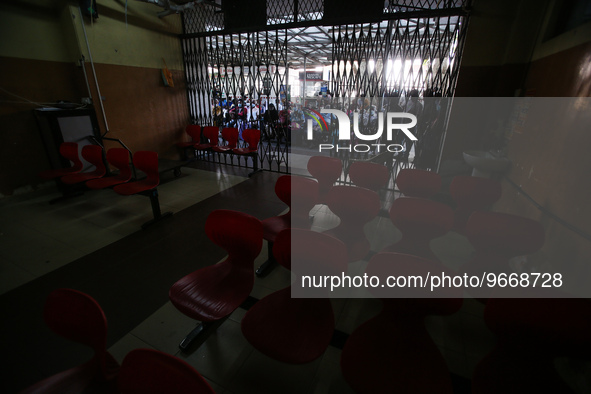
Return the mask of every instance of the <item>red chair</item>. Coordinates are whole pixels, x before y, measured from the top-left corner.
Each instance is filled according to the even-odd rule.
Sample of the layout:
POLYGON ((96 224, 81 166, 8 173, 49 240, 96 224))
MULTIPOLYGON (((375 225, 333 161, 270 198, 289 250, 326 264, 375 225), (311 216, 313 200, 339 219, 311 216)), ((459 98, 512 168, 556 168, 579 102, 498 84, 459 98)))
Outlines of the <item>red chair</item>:
POLYGON ((333 236, 343 241, 347 246, 349 259, 350 263, 364 258, 370 250, 370 243, 364 232, 364 225, 376 217, 380 209, 380 200, 377 193, 368 189, 352 186, 333 186, 330 190, 326 198, 326 203, 330 210, 340 218, 340 224, 336 227, 324 233, 333 236))
POLYGON ((310 211, 318 201, 318 183, 313 179, 297 176, 283 175, 277 179, 275 186, 275 192, 279 199, 289 207, 289 211, 281 215, 269 218, 262 221, 264 231, 263 238, 268 241, 268 259, 256 271, 256 276, 263 276, 267 274, 269 269, 274 265, 275 261, 273 257, 273 244, 278 234, 285 229, 294 227, 297 228, 310 228, 311 223, 309 215, 310 211))
POLYGON ((180 394, 211 394, 215 392, 208 383, 193 367, 183 360, 163 352, 151 349, 136 349, 129 352, 125 357, 122 363, 117 385, 121 394, 165 394, 169 393, 180 394))
POLYGON ((125 148, 111 148, 106 153, 107 162, 117 168, 118 172, 117 174, 87 181, 86 185, 88 188, 97 190, 128 182, 132 177, 132 171, 130 167, 130 154, 125 148))
POLYGON ((325 203, 326 198, 330 190, 341 175, 342 171, 342 163, 340 159, 331 157, 321 156, 311 156, 307 164, 307 170, 319 183, 319 203, 325 203))
POLYGON ((216 126, 207 126, 202 128, 202 134, 208 142, 204 143, 197 142, 199 143, 194 144, 194 148, 199 151, 211 150, 212 147, 219 145, 219 128, 216 126))
POLYGON ((61 182, 65 184, 75 184, 98 178, 102 178, 106 173, 106 168, 103 155, 103 147, 96 145, 85 145, 82 149, 81 153, 83 158, 96 167, 93 171, 81 173, 81 172, 66 175, 61 178, 61 182))
POLYGON ((59 178, 65 175, 79 172, 83 169, 83 164, 79 157, 78 144, 73 142, 65 142, 60 145, 59 153, 62 157, 68 160, 72 163, 71 167, 54 169, 44 171, 38 174, 40 177, 47 180, 59 178))
POLYGON ((218 145, 211 148, 213 152, 224 153, 232 153, 232 149, 236 149, 239 137, 239 133, 238 128, 231 127, 229 128, 222 128, 222 137, 226 142, 227 144, 223 146, 218 145))
POLYGON ((440 190, 442 185, 442 180, 440 175, 435 172, 417 169, 402 169, 398 174, 396 178, 396 184, 398 188, 403 195, 408 197, 431 198, 437 194, 440 190))
MULTIPOLYGON (((471 215, 466 227, 466 234, 469 241, 475 250, 470 261, 461 268, 464 272, 480 276, 485 272, 492 273, 512 273, 509 263, 510 258, 532 254, 541 249, 545 241, 545 230, 539 222, 531 219, 511 214, 492 212, 477 211, 471 215)), ((481 288, 469 288, 470 293, 475 297, 488 298, 491 290, 486 287, 481 288)))
POLYGON ((560 298, 568 295, 553 289, 543 293, 538 290, 505 288, 502 292, 489 299, 485 307, 484 318, 487 327, 497 336, 498 342, 494 349, 477 364, 472 379, 472 393, 477 394, 505 393, 509 394, 528 393, 575 393, 558 373, 554 364, 555 358, 568 357, 576 359, 588 359, 591 349, 591 303, 588 299, 560 298))
POLYGON ((113 189, 116 193, 127 196, 131 195, 140 194, 146 195, 150 198, 153 215, 153 219, 143 224, 141 228, 145 228, 150 225, 165 218, 172 216, 172 212, 161 213, 158 195, 157 187, 159 183, 158 156, 156 152, 148 151, 138 151, 133 156, 133 163, 136 169, 140 170, 146 174, 146 178, 140 180, 117 185, 113 189))
POLYGON ((359 161, 354 161, 349 168, 349 176, 353 184, 357 186, 366 188, 377 192, 387 186, 390 177, 390 173, 387 167, 381 164, 359 161))
POLYGON ((391 221, 402 233, 402 238, 394 244, 383 249, 384 252, 393 252, 409 254, 437 261, 437 258, 430 249, 429 244, 432 239, 445 235, 451 228, 453 224, 453 210, 448 206, 438 202, 421 198, 405 197, 399 197, 393 202, 389 212, 391 221))
POLYGON ((185 131, 187 135, 191 138, 191 141, 180 142, 175 144, 183 150, 183 155, 186 160, 187 157, 186 152, 187 148, 194 148, 195 144, 199 144, 201 139, 201 134, 202 128, 198 125, 187 125, 185 131))
POLYGON ((457 206, 455 213, 454 226, 454 230, 460 233, 464 234, 466 225, 470 216, 474 211, 487 210, 493 204, 501 198, 502 190, 500 182, 493 179, 468 176, 455 176, 450 185, 450 193, 457 206))
MULTIPOLYGON (((321 356, 329 345, 335 328, 334 314, 328 294, 318 294, 318 298, 291 298, 292 287, 290 286, 265 297, 251 307, 241 321, 242 334, 260 352, 278 361, 295 364, 307 363, 321 356)), ((341 241, 327 235, 303 229, 286 229, 277 236, 273 250, 276 260, 285 268, 292 271, 296 278, 294 283, 299 283, 301 275, 342 275, 347 269, 347 253, 345 245, 341 241)), ((323 293, 327 293, 328 289, 319 289, 323 293)))
MULTIPOLYGON (((383 309, 378 315, 359 326, 348 338, 342 351, 340 364, 344 379, 356 393, 453 393, 451 377, 445 360, 426 329, 423 318, 429 315, 450 315, 460 309, 462 302, 462 288, 439 288, 436 295, 428 294, 429 298, 411 298, 424 296, 430 289, 406 287, 379 287, 368 287, 374 295, 382 299, 383 309)), ((367 275, 380 277, 381 283, 385 283, 388 276, 400 277, 419 276, 425 278, 428 272, 432 274, 442 271, 442 266, 438 263, 414 256, 391 253, 381 253, 371 258, 366 270, 367 275)))
POLYGON ((232 153, 240 156, 245 157, 245 164, 247 163, 246 160, 247 157, 252 157, 253 165, 253 171, 247 175, 250 177, 255 173, 259 171, 258 166, 258 148, 261 136, 260 130, 254 129, 245 129, 242 133, 242 137, 246 144, 246 147, 236 148, 232 149, 232 153))
POLYGON ((182 313, 202 323, 180 343, 181 350, 186 350, 208 324, 229 316, 249 295, 252 290, 254 282, 254 273, 253 264, 255 259, 261 251, 263 239, 263 226, 259 220, 249 215, 239 212, 227 210, 216 210, 211 213, 207 219, 205 226, 205 231, 207 235, 214 243, 227 251, 228 255, 222 262, 200 269, 182 278, 173 285, 169 292, 169 297, 173 305, 182 313))
POLYGON ((107 324, 105 316, 99 304, 90 296, 76 290, 68 289, 59 289, 50 293, 44 307, 44 320, 48 327, 57 334, 65 338, 90 347, 94 352, 92 359, 83 364, 50 377, 26 389, 21 393, 53 393, 57 394, 70 393, 95 392, 115 392, 115 381, 119 368, 118 362, 106 351, 107 335, 107 324))

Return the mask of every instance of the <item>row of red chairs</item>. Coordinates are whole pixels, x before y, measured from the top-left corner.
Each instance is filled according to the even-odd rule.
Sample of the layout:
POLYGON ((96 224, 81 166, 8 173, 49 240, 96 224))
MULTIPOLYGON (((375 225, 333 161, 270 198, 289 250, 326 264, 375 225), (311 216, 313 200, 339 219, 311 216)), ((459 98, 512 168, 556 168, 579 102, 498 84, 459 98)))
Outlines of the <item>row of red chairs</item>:
POLYGON ((110 148, 106 154, 106 162, 119 170, 114 174, 107 174, 104 151, 100 145, 86 145, 82 147, 81 154, 82 158, 94 166, 94 170, 87 172, 82 172, 83 164, 78 152, 79 148, 77 143, 71 142, 65 142, 60 145, 60 154, 72 163, 71 167, 48 170, 40 173, 39 176, 44 179, 54 179, 66 185, 74 185, 84 183, 87 188, 97 190, 112 187, 116 193, 126 196, 137 194, 144 194, 150 197, 153 215, 153 219, 142 225, 142 229, 155 222, 172 215, 169 211, 163 214, 160 209, 157 188, 160 182, 157 153, 152 151, 139 151, 134 154, 132 160, 134 167, 147 176, 143 179, 131 181, 132 177, 132 170, 130 166, 130 155, 127 149, 121 148, 110 148))
POLYGON ((43 317, 47 326, 57 334, 67 339, 90 347, 94 352, 93 357, 85 363, 47 378, 22 391, 21 394, 37 393, 52 394, 76 394, 85 392, 102 393, 140 394, 163 394, 167 393, 190 394, 200 394, 213 393, 214 391, 200 374, 184 361, 171 355, 152 349, 135 349, 128 353, 120 365, 106 349, 107 337, 107 321, 104 313, 97 301, 90 296, 77 290, 62 288, 50 293, 44 306, 43 317))
MULTIPOLYGON (((467 236, 475 251, 470 261, 460 269, 464 272, 471 273, 494 272, 506 272, 509 268, 509 261, 514 257, 533 254, 541 248, 546 240, 543 226, 537 221, 517 215, 487 211, 489 207, 501 197, 501 184, 494 179, 466 176, 455 176, 451 183, 449 191, 457 206, 454 212, 448 205, 430 199, 441 190, 441 177, 436 173, 414 169, 403 169, 399 173, 395 182, 405 197, 395 199, 389 210, 390 221, 402 232, 402 239, 383 251, 411 254, 433 260, 438 260, 429 247, 430 241, 452 230, 467 236)), ((363 225, 373 219, 380 204, 377 196, 358 190, 347 191, 343 186, 333 186, 341 172, 340 159, 326 157, 311 157, 308 166, 309 172, 316 175, 321 189, 325 191, 324 201, 341 220, 341 224, 329 232, 345 241, 349 249, 351 261, 362 258, 369 250, 369 242, 363 232, 363 225), (359 222, 351 221, 350 216, 359 222), (352 194, 347 198, 346 193, 352 194)), ((354 164, 349 167, 352 182, 372 183, 371 178, 378 179, 381 165, 372 163, 354 164), (363 175, 358 181, 352 170, 358 165, 363 175)), ((487 299, 488 289, 475 290, 474 296, 487 299)))
MULTIPOLYGON (((449 289, 447 294, 439 294, 437 299, 412 299, 410 293, 401 294, 406 300, 383 298, 383 311, 359 327, 349 337, 341 355, 341 366, 345 380, 358 392, 386 392, 394 387, 403 392, 453 392, 450 376, 444 359, 424 327, 423 317, 427 315, 448 315, 458 310, 462 303, 461 289, 449 289), (427 372, 429 379, 422 378, 427 372)), ((554 312, 563 316, 566 327, 558 327, 543 311, 548 300, 527 299, 515 301, 495 298, 487 303, 486 315, 493 315, 496 323, 486 323, 494 332, 496 324, 505 333, 515 332, 510 327, 519 327, 520 333, 501 341, 498 347, 478 364, 475 376, 475 392, 525 392, 529 387, 552 388, 552 392, 570 392, 550 364, 555 355, 571 354, 577 345, 590 346, 591 338, 586 330, 591 326, 590 316, 579 317, 580 310, 589 310, 589 302, 577 300, 560 301, 550 300, 554 312), (522 311, 532 308, 540 313, 529 318, 522 311), (565 340, 572 331, 578 333, 573 341, 565 340), (543 349, 549 342, 552 348, 550 352, 543 349), (523 361, 528 367, 519 367, 523 361)), ((266 297, 249 310, 243 320, 242 333, 258 350, 279 361, 295 363, 310 361, 322 354, 328 345, 334 325, 330 303, 317 300, 289 298, 290 287, 266 297)), ((273 228, 284 228, 274 239, 274 256, 281 265, 290 270, 294 267, 292 259, 298 259, 300 274, 311 266, 326 276, 344 272, 343 262, 351 258, 351 247, 321 234, 293 228, 307 225, 307 213, 314 204, 312 196, 318 188, 306 179, 282 177, 276 183, 276 194, 290 207, 290 211, 282 216, 263 220, 266 238, 271 239, 273 228)), ((373 257, 368 264, 366 274, 380 277, 424 274, 442 270, 443 266, 435 260, 410 255, 389 252, 398 250, 418 254, 428 249, 428 241, 450 230, 454 222, 453 211, 443 204, 421 198, 406 197, 397 199, 390 212, 392 221, 402 230, 405 239, 373 257)), ((540 224, 530 219, 501 213, 477 211, 471 215, 465 232, 476 249, 473 261, 489 263, 488 269, 508 269, 507 262, 511 257, 535 252, 543 245, 544 233, 540 224)), ((327 203, 333 211, 335 200, 346 199, 347 186, 335 186, 328 192, 327 203)), ((351 194, 352 208, 367 205, 357 194, 351 194)), ((391 297, 378 289, 373 289, 376 297, 391 297)), ((490 194, 476 189, 475 194, 490 198, 490 194)), ((492 185, 493 192, 497 187, 485 180, 480 185, 492 185)), ((459 177, 458 185, 465 180, 459 177)))
MULTIPOLYGON (((228 251, 228 256, 223 262, 198 270, 175 283, 170 290, 170 299, 181 312, 201 322, 212 322, 226 317, 245 300, 252 288, 252 264, 261 247, 262 237, 272 239, 272 253, 280 265, 294 273, 296 284, 301 274, 312 272, 328 275, 339 275, 346 272, 350 254, 345 242, 327 233, 320 233, 296 226, 309 227, 308 213, 318 198, 318 183, 313 179, 291 176, 281 176, 276 183, 276 193, 291 209, 285 214, 260 221, 248 215, 231 211, 214 211, 206 221, 206 232, 215 243, 228 251), (220 225, 222 218, 227 225, 220 225)), ((341 365, 346 380, 357 392, 385 392, 393 387, 403 387, 405 392, 428 392, 412 390, 425 379, 418 379, 428 366, 430 376, 428 388, 451 387, 449 372, 443 358, 424 327, 423 317, 432 314, 451 314, 461 306, 461 289, 455 289, 446 299, 406 300, 384 300, 384 310, 380 315, 361 326, 350 335, 342 352, 341 365), (388 350, 376 355, 376 349, 388 350)), ((243 335, 257 350, 278 361, 296 364, 307 363, 321 356, 329 345, 335 330, 334 312, 327 294, 317 294, 319 298, 292 298, 289 286, 265 297, 254 304, 243 317, 241 325, 243 335)), ((397 275, 403 271, 417 273, 417 269, 437 271, 437 264, 417 257, 391 253, 381 253, 370 259, 367 272, 372 275, 378 272, 392 274, 388 266, 394 267, 397 275)), ((340 190, 335 188, 333 199, 353 190, 371 194, 375 192, 353 186, 342 186, 340 190)), ((315 290, 326 293, 327 288, 315 290)))
POLYGON ((220 145, 220 134, 219 127, 215 126, 208 126, 202 127, 198 125, 188 125, 185 132, 190 136, 191 141, 178 143, 177 146, 186 151, 187 147, 199 152, 212 152, 220 154, 232 154, 245 157, 251 157, 253 162, 253 173, 248 175, 251 175, 258 170, 258 147, 261 136, 260 130, 254 129, 246 129, 240 134, 239 129, 234 127, 223 128, 221 132, 221 137, 225 144, 220 145), (244 146, 240 147, 237 145, 241 138, 244 142, 244 146))
MULTIPOLYGON (((454 216, 453 229, 460 233, 464 233, 468 219, 473 212, 487 209, 493 204, 500 199, 502 193, 501 184, 497 180, 470 176, 455 176, 450 185, 450 194, 456 205, 454 216)), ((416 169, 403 169, 396 175, 396 185, 404 196, 431 199, 441 191, 442 180, 440 175, 431 171, 416 169)), ((349 167, 348 172, 351 181, 354 185, 377 191, 386 187, 389 181, 390 174, 387 167, 378 163, 354 161, 349 167)), ((310 158, 307 167, 311 175, 318 180, 320 187, 320 200, 323 201, 328 192, 341 175, 343 168, 341 160, 333 157, 314 156, 310 158)))

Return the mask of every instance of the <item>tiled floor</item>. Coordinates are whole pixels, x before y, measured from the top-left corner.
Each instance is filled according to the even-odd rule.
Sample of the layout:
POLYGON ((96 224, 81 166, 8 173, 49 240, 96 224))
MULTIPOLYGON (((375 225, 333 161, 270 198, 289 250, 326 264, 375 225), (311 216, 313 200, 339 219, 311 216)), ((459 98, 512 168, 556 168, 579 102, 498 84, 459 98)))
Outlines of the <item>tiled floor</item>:
MULTIPOLYGON (((194 352, 186 355, 178 350, 178 343, 197 323, 176 310, 168 300, 167 291, 174 281, 199 267, 215 263, 223 257, 223 251, 207 242, 202 230, 205 218, 211 210, 219 208, 236 209, 263 218, 278 214, 285 208, 272 193, 276 174, 263 172, 249 179, 242 172, 220 166, 205 169, 185 168, 182 177, 175 179, 170 175, 159 188, 162 210, 175 212, 174 217, 143 231, 139 227, 151 217, 149 199, 140 196, 122 197, 109 190, 88 193, 81 197, 53 205, 46 204, 55 194, 53 187, 0 201, 0 292, 0 310, 4 319, 0 333, 3 338, 1 351, 5 358, 11 354, 11 366, 2 370, 2 383, 12 392, 68 367, 79 364, 89 357, 88 351, 59 338, 45 328, 40 317, 44 298, 55 287, 73 287, 92 295, 102 306, 109 322, 108 350, 120 361, 132 349, 143 347, 157 349, 184 359, 201 373, 218 393, 351 393, 339 369, 340 350, 338 346, 330 346, 321 358, 305 365, 289 365, 275 361, 257 351, 241 334, 240 322, 246 311, 240 307, 194 352)), ((483 304, 467 298, 460 312, 447 317, 431 317, 426 320, 428 329, 443 355, 454 378, 456 393, 469 393, 469 380, 476 364, 495 345, 495 338, 483 324, 483 304)), ((337 331, 349 335, 362 323, 379 312, 381 303, 372 299, 333 299, 337 331)), ((431 249, 447 266, 456 267, 470 258, 471 248, 465 238, 454 232, 431 243, 431 249)), ((378 217, 365 228, 372 241, 372 250, 378 250, 400 238, 400 234, 387 217, 378 217)), ((290 273, 277 266, 267 277, 256 279, 251 296, 258 299, 287 286, 291 280, 290 273)), ((314 211, 313 229, 321 231, 337 224, 339 219, 324 206, 317 206, 314 211)), ((570 377, 573 388, 583 393, 587 383, 578 372, 570 377)), ((291 162, 295 172, 304 172, 305 158, 294 156, 291 162)), ((265 244, 254 266, 266 260, 267 249, 265 244)), ((573 370, 566 361, 563 376, 573 370)), ((386 206, 390 196, 383 195, 386 206)))
MULTIPOLYGON (((109 189, 89 192, 90 193, 51 205, 47 202, 56 196, 55 186, 51 182, 48 187, 26 195, 9 197, 0 200, 0 294, 50 272, 66 264, 140 230, 140 226, 152 217, 149 199, 138 195, 123 197, 109 189)), ((243 176, 233 175, 184 167, 182 177, 174 180, 172 172, 163 174, 163 184, 159 187, 160 201, 162 211, 178 212, 194 204, 247 179, 243 176)))

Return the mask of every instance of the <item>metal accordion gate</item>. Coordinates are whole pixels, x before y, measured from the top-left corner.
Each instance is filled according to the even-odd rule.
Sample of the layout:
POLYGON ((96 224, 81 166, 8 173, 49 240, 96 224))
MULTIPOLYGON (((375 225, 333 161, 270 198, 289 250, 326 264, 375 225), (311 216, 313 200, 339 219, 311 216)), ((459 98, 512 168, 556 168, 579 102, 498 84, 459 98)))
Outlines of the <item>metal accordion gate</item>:
MULTIPOLYGON (((267 25, 243 29, 225 26, 223 7, 209 0, 183 12, 183 33, 181 38, 185 67, 188 102, 192 124, 256 128, 261 130, 261 143, 259 147, 259 168, 279 172, 289 172, 291 125, 280 120, 255 120, 256 115, 273 107, 279 112, 289 109, 289 73, 295 73, 293 57, 321 58, 316 54, 322 50, 328 53, 326 66, 330 66, 329 97, 317 101, 332 108, 363 110, 358 105, 385 111, 390 104, 404 112, 417 97, 422 106, 422 120, 417 127, 419 141, 413 146, 407 146, 407 154, 389 158, 389 164, 400 167, 417 167, 436 170, 444 141, 448 117, 459 69, 460 58, 467 30, 470 0, 417 0, 385 1, 378 9, 378 17, 365 19, 353 15, 343 18, 343 7, 335 0, 294 0, 276 1, 266 0, 267 25), (230 106, 249 108, 247 118, 234 119, 228 114, 230 106), (314 42, 314 34, 309 44, 302 41, 307 29, 323 33, 323 42, 314 42), (407 155, 412 149, 414 158, 407 155)), ((371 160, 379 155, 355 155, 344 152, 341 158, 346 162, 352 159, 371 160)))

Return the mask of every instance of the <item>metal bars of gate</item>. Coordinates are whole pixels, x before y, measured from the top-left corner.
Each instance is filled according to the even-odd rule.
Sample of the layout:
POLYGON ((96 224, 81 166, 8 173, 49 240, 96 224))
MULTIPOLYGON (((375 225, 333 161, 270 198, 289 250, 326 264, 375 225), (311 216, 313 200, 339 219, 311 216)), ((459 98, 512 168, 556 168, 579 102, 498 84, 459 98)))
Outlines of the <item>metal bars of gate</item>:
MULTIPOLYGON (((416 167, 437 170, 449 111, 449 100, 444 100, 445 105, 437 109, 444 112, 444 121, 439 121, 436 130, 433 126, 433 111, 427 111, 437 97, 452 98, 459 70, 459 62, 467 28, 467 15, 456 15, 430 16, 422 18, 394 19, 371 23, 333 26, 332 31, 332 90, 343 110, 358 110, 362 117, 364 111, 399 111, 410 112, 411 96, 419 95, 424 111, 415 114, 419 121, 415 131, 419 141, 414 145, 406 141, 406 152, 396 155, 391 171, 394 179, 400 168, 416 167)), ((339 155, 344 162, 353 159, 367 160, 372 158, 371 154, 359 155, 355 158, 346 151, 339 155)))
MULTIPOLYGON (((184 33, 181 37, 185 59, 189 104, 192 122, 205 125, 214 123, 212 108, 214 97, 249 97, 262 104, 265 94, 268 102, 273 94, 278 97, 281 86, 286 84, 288 69, 288 29, 301 26, 322 25, 329 28, 332 39, 332 75, 331 86, 334 97, 347 97, 348 103, 341 101, 340 105, 343 110, 362 96, 379 110, 384 97, 400 97, 400 106, 404 111, 410 91, 416 90, 424 97, 433 96, 452 97, 459 68, 459 61, 467 27, 469 0, 412 0, 384 1, 383 21, 377 22, 331 26, 330 20, 323 20, 323 0, 296 0, 273 8, 274 1, 267 4, 267 26, 260 31, 247 33, 228 30, 224 26, 223 14, 201 4, 183 13, 184 33), (265 88, 270 86, 273 92, 265 92, 265 88), (266 66, 266 71, 261 71, 261 66, 266 66), (233 75, 227 76, 230 68, 233 75)), ((289 128, 285 128, 284 133, 274 133, 271 139, 263 128, 263 140, 260 162, 262 168, 278 171, 288 168, 288 142, 289 128)), ((436 169, 446 126, 441 133, 428 133, 427 129, 419 130, 420 142, 414 147, 415 157, 424 158, 421 167, 436 169)), ((416 166, 410 158, 406 156, 398 157, 394 166, 416 166)), ((446 115, 450 106, 445 107, 446 115)))
MULTIPOLYGON (((261 138, 258 154, 258 168, 278 172, 288 172, 289 162, 289 124, 282 124, 279 118, 265 118, 264 114, 273 104, 279 116, 280 109, 288 108, 286 92, 288 67, 287 56, 287 31, 283 29, 258 32, 216 34, 191 38, 182 38, 187 82, 188 99, 192 123, 203 126, 238 127, 241 133, 247 128, 261 129, 261 138), (237 116, 241 107, 247 107, 249 115, 237 116)), ((215 161, 219 160, 219 155, 202 154, 199 159, 215 161)), ((233 157, 229 163, 234 164, 233 157)))

